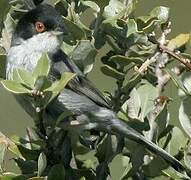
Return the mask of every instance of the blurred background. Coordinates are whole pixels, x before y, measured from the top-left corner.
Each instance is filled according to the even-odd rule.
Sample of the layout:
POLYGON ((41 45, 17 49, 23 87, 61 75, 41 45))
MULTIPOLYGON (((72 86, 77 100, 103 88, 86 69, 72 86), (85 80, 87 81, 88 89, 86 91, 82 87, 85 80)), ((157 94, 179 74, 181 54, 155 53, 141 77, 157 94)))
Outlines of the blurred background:
MULTIPOLYGON (((191 0, 140 0, 137 6, 135 14, 136 16, 143 15, 147 15, 154 7, 159 6, 168 6, 170 9, 172 25, 172 32, 169 37, 170 38, 175 36, 181 33, 189 33, 191 30, 191 21, 187 20, 191 17, 191 9, 190 11, 191 4, 191 0)), ((13 96, 5 91, 1 86, 0 89, 0 131, 6 135, 10 136, 16 134, 19 136, 24 136, 27 126, 31 126, 32 120, 22 109, 16 102, 13 96)), ((100 60, 100 55, 108 51, 108 47, 106 46, 101 49, 97 57, 94 69, 89 75, 89 77, 96 85, 101 91, 108 91, 112 92, 115 87, 115 83, 114 79, 109 78, 103 75, 100 70, 101 61, 100 60)), ((177 93, 173 85, 169 85, 167 88, 169 94, 177 93)), ((174 109, 178 105, 178 101, 174 100, 174 109)), ((88 12, 86 17, 83 16, 84 20, 88 20, 88 12)), ((177 116, 175 113, 174 117, 174 121, 176 121, 177 116)))

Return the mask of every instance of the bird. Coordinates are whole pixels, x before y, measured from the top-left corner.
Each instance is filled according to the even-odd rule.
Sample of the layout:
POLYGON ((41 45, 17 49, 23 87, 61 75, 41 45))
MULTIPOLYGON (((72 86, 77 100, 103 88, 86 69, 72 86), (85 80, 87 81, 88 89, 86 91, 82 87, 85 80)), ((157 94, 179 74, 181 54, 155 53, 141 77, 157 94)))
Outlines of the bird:
MULTIPOLYGON (((51 66, 48 78, 52 81, 58 80, 64 72, 71 72, 77 75, 69 81, 67 85, 53 101, 47 106, 46 110, 47 116, 56 118, 67 109, 73 113, 78 123, 82 124, 84 128, 89 130, 93 129, 116 135, 119 135, 134 141, 139 144, 141 144, 150 151, 163 158, 167 162, 171 164, 176 170, 185 171, 185 167, 175 158, 154 143, 148 140, 140 133, 135 130, 126 123, 118 118, 107 99, 104 96, 86 76, 81 71, 77 66, 65 53, 61 48, 62 40, 61 36, 70 32, 65 25, 62 17, 58 11, 52 6, 47 4, 41 4, 24 14, 18 22, 13 34, 11 46, 7 54, 6 75, 6 79, 12 80, 13 72, 15 68, 23 69, 32 72, 36 66, 38 61, 42 54, 47 53, 51 62, 51 66)), ((26 96, 16 95, 19 102, 29 114, 35 113, 34 109, 30 104, 29 100, 24 97, 26 96)))

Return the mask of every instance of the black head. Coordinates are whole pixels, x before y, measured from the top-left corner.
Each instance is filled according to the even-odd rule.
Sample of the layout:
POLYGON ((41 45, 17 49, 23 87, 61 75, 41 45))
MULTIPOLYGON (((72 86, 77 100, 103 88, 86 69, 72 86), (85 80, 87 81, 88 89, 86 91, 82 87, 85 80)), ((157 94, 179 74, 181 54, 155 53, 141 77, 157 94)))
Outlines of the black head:
POLYGON ((63 19, 61 16, 52 6, 47 4, 43 4, 38 6, 34 9, 26 13, 19 21, 16 28, 15 33, 16 38, 28 39, 32 37, 33 35, 47 31, 60 31, 64 33, 68 32, 67 31, 65 28, 64 24, 63 19))

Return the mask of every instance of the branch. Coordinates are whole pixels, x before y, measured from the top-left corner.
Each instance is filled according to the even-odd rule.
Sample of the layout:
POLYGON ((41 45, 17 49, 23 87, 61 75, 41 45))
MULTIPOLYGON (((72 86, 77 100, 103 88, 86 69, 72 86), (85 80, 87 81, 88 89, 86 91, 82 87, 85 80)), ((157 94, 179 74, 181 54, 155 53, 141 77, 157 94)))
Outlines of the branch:
POLYGON ((187 58, 182 57, 181 55, 176 53, 172 50, 168 48, 168 47, 163 44, 160 43, 155 39, 151 36, 148 36, 149 41, 153 43, 153 44, 157 44, 159 48, 162 53, 166 53, 171 56, 178 60, 179 62, 183 64, 190 70, 191 70, 191 64, 190 62, 191 60, 187 58))
POLYGON ((147 59, 141 66, 140 68, 135 67, 135 71, 141 74, 142 74, 146 71, 150 64, 154 63, 155 61, 156 63, 156 57, 161 53, 157 52, 152 56, 152 57, 147 59))
POLYGON ((163 52, 164 52, 173 57, 183 64, 190 70, 191 70, 191 66, 190 59, 186 58, 185 58, 171 50, 166 46, 164 45, 160 45, 159 43, 159 49, 163 52))

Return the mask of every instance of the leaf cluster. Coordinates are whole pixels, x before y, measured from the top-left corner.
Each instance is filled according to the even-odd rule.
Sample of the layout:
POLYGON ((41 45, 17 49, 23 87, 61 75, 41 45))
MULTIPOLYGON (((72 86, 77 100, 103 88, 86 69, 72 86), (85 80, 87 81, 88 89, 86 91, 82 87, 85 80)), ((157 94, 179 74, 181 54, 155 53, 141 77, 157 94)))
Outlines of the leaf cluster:
MULTIPOLYGON (((136 17, 135 13, 137 0, 126 1, 112 0, 52 0, 51 4, 62 13, 65 24, 70 31, 70 35, 64 38, 62 49, 78 66, 84 74, 88 74, 93 68, 97 54, 103 47, 108 46, 108 52, 101 55, 101 72, 115 80, 116 86, 114 92, 106 92, 106 97, 113 104, 113 109, 119 118, 144 135, 148 140, 152 141, 182 162, 189 171, 191 164, 190 154, 191 150, 191 129, 190 108, 191 98, 190 69, 175 59, 189 61, 191 57, 188 53, 190 34, 181 34, 172 39, 167 39, 171 29, 169 21, 169 8, 161 6, 154 8, 148 15, 136 17), (169 97, 167 90, 170 84, 178 93, 169 97), (170 110, 178 98, 180 102, 178 109, 170 110), (88 13, 92 14, 89 22, 84 21, 84 17, 88 13), (178 114, 178 122, 173 121, 173 114, 178 114), (163 46, 169 51, 164 51, 163 46)), ((180 173, 159 157, 150 153, 142 145, 120 137, 101 132, 84 132, 64 131, 61 123, 68 118, 74 118, 72 114, 66 110, 56 121, 53 125, 49 119, 44 125, 39 119, 35 120, 36 128, 28 128, 26 138, 15 137, 10 138, 0 135, 0 170, 2 179, 84 179, 106 179, 110 177, 115 180, 136 179, 190 179, 190 174, 180 173), (5 154, 8 149, 16 156, 14 160, 21 171, 20 175, 8 172, 3 167, 5 154), (48 131, 48 140, 43 134, 43 127, 48 131)), ((33 74, 21 69, 14 69, 13 80, 1 80, 3 86, 13 93, 30 96, 35 112, 42 117, 43 111, 75 75, 70 73, 64 73, 59 81, 51 82, 47 78, 51 65, 47 56, 43 55, 39 60, 33 74)), ((4 7, 0 13, 3 25, 1 29, 0 66, 0 74, 3 79, 5 72, 5 54, 10 46, 11 33, 18 19, 26 10, 26 2, 21 0, 7 2, 5 1, 0 2, 4 7)), ((36 5, 39 1, 34 1, 36 5)))

